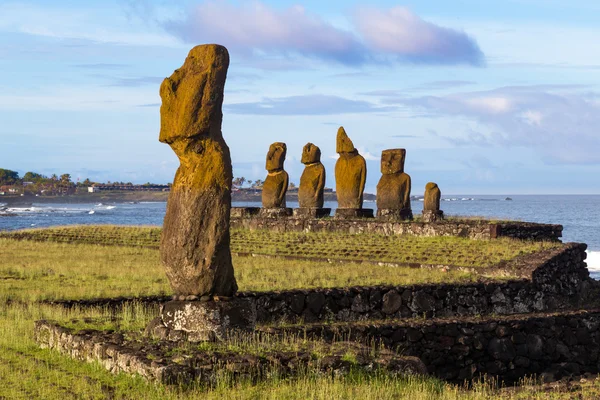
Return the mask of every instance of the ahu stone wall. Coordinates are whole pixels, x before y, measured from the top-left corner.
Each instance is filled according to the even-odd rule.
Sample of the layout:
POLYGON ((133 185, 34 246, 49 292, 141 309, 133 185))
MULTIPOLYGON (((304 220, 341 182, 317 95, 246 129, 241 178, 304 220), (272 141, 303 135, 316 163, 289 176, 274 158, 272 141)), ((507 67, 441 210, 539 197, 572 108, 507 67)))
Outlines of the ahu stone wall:
MULTIPOLYGON (((450 320, 427 320, 372 324, 322 324, 293 328, 280 328, 278 331, 322 338, 328 341, 353 340, 369 343, 381 343, 405 355, 419 357, 431 374, 450 381, 462 382, 485 374, 510 384, 525 376, 537 375, 546 381, 554 381, 566 376, 577 376, 586 373, 600 373, 600 310, 550 314, 524 315, 509 317, 495 317, 491 319, 466 318, 450 320)), ((269 331, 273 333, 278 330, 273 328, 269 331)))
POLYGON ((232 214, 231 227, 255 230, 270 230, 278 232, 337 232, 354 234, 363 233, 369 233, 385 235, 407 235, 431 237, 436 236, 454 236, 475 239, 492 239, 502 237, 508 237, 520 239, 559 241, 562 234, 563 227, 559 225, 518 222, 493 223, 483 220, 448 220, 430 223, 418 222, 387 221, 374 218, 365 218, 348 220, 331 218, 295 218, 291 217, 265 218, 247 213, 240 212, 232 214), (232 215, 245 215, 236 217, 232 215))
POLYGON ((291 322, 342 321, 357 321, 371 319, 426 317, 451 317, 455 316, 523 313, 558 309, 576 302, 585 300, 590 284, 589 275, 585 262, 586 244, 571 243, 548 252, 534 263, 521 266, 518 272, 523 278, 518 280, 481 282, 458 284, 427 284, 407 286, 385 286, 294 290, 271 292, 240 292, 238 296, 254 299, 257 307, 257 321, 265 323, 283 321, 291 322))

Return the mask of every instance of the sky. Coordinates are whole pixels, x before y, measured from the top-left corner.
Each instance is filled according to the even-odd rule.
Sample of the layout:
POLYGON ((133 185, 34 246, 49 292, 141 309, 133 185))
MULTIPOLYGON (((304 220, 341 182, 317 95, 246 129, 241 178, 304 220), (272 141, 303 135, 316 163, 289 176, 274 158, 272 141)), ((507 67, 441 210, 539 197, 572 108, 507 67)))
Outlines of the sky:
POLYGON ((265 157, 271 142, 286 141, 288 151, 285 166, 292 182, 298 183, 303 167, 300 161, 303 146, 309 141, 320 147, 327 174, 327 187, 334 187, 335 139, 338 127, 342 125, 368 164, 366 191, 373 193, 380 177, 379 158, 383 149, 406 148, 407 154, 405 170, 412 178, 412 194, 421 194, 427 182, 437 182, 444 194, 600 194, 600 54, 598 50, 600 2, 579 0, 509 0, 305 1, 178 1, 83 1, 0 1, 0 168, 51 174, 69 173, 80 180, 166 183, 172 181, 179 162, 169 147, 158 142, 161 81, 181 65, 191 47, 202 43, 219 43, 228 47, 231 61, 225 90, 223 134, 230 148, 235 176, 253 180, 266 178, 265 157))

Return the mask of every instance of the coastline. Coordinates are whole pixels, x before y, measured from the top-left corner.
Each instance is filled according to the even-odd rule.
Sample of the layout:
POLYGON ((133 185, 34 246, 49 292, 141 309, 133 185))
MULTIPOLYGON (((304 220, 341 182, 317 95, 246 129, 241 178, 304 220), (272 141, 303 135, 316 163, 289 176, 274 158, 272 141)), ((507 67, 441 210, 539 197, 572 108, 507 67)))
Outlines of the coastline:
MULTIPOLYGON (((117 203, 140 202, 166 202, 168 198, 169 192, 138 191, 134 192, 120 191, 106 191, 108 192, 86 193, 80 193, 71 195, 57 196, 0 196, 0 204, 5 204, 8 206, 23 205, 28 206, 34 203, 43 204, 70 204, 93 203, 117 203)), ((232 202, 261 202, 261 192, 255 193, 251 193, 240 191, 233 191, 232 196, 232 202)), ((297 190, 286 195, 286 200, 290 202, 298 202, 297 190)), ((337 201, 336 194, 333 192, 324 194, 324 201, 337 201)), ((369 201, 373 201, 377 198, 374 194, 364 193, 364 200, 369 201)))

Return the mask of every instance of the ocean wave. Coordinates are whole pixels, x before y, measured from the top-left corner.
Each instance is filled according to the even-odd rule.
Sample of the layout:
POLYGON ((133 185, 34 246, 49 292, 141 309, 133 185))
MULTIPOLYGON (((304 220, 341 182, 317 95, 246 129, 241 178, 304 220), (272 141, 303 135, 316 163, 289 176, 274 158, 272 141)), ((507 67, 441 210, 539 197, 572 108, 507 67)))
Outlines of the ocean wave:
POLYGON ((590 271, 600 272, 600 251, 587 251, 587 256, 586 261, 589 272, 590 271))

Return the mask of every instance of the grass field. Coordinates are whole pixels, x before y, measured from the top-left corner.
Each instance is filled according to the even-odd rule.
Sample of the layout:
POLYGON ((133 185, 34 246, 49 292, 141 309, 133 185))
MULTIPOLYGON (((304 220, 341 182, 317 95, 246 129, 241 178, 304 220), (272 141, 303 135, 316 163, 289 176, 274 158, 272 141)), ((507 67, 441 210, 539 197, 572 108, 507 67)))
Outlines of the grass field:
MULTIPOLYGON (((469 390, 428 377, 394 377, 379 373, 358 373, 345 377, 327 376, 307 371, 292 379, 271 378, 259 383, 244 381, 233 382, 225 375, 215 388, 192 387, 186 390, 149 383, 138 377, 111 374, 98 364, 78 362, 54 352, 38 348, 32 337, 34 321, 41 319, 67 321, 76 318, 107 318, 114 315, 112 311, 99 308, 66 310, 60 307, 36 303, 39 299, 70 299, 96 297, 153 295, 170 293, 167 281, 159 265, 157 250, 138 246, 109 247, 78 243, 74 244, 0 239, 0 399, 230 399, 471 399, 475 400, 499 398, 542 399, 593 398, 600 394, 600 383, 593 381, 567 391, 545 390, 535 386, 516 391, 498 391, 489 383, 477 384, 469 390)), ((450 280, 475 279, 474 275, 420 269, 278 260, 244 257, 234 257, 236 274, 241 290, 268 290, 299 287, 366 285, 381 283, 400 284, 423 282, 445 282, 450 280)), ((136 304, 125 306, 117 315, 121 330, 139 330, 153 317, 155 311, 136 304)))
MULTIPOLYGON (((166 277, 159 261, 159 252, 155 249, 119 246, 111 247, 86 244, 74 244, 0 239, 0 301, 13 300, 35 301, 43 300, 95 298, 99 297, 165 295, 171 293, 166 277)), ((330 287, 388 284, 404 285, 422 283, 469 281, 477 279, 479 275, 467 272, 432 269, 418 269, 406 267, 371 266, 349 263, 334 263, 249 257, 233 257, 235 272, 240 291, 259 291, 301 288, 330 287)))
MULTIPOLYGON (((231 247, 233 252, 278 256, 290 256, 312 258, 324 258, 351 261, 364 260, 393 263, 450 265, 468 267, 489 267, 518 256, 558 246, 558 243, 519 241, 506 238, 493 240, 473 240, 455 237, 436 237, 392 236, 365 234, 320 233, 257 231, 234 229, 231 233, 231 247)), ((148 247, 157 249, 160 238, 160 227, 128 227, 101 225, 99 226, 77 226, 28 230, 3 233, 0 237, 30 240, 76 243, 148 247)))

